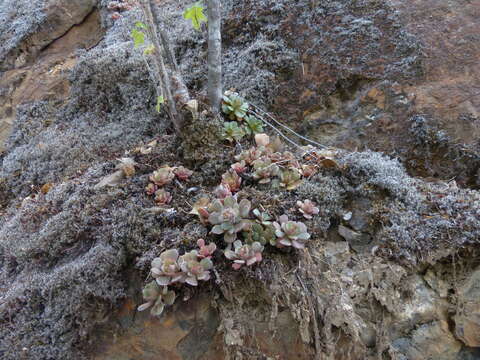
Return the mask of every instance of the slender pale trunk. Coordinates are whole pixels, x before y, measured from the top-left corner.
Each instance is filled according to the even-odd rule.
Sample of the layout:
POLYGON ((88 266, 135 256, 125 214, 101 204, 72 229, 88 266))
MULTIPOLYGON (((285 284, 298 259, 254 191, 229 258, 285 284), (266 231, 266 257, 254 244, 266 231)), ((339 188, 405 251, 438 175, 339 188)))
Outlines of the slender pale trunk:
POLYGON ((222 60, 221 53, 222 49, 221 36, 221 0, 208 0, 208 7, 207 11, 208 21, 208 96, 211 106, 214 111, 219 111, 223 92, 222 87, 222 60))
POLYGON ((141 4, 147 26, 148 35, 156 50, 153 57, 153 61, 154 67, 160 81, 160 85, 162 89, 161 93, 164 94, 167 107, 167 111, 177 133, 181 136, 184 123, 184 113, 183 108, 187 105, 190 100, 189 92, 180 74, 177 70, 177 65, 175 57, 169 43, 168 37, 159 20, 158 16, 154 12, 154 4, 153 0, 141 0, 141 4), (165 62, 162 53, 166 53, 169 67, 165 62))
POLYGON ((152 14, 154 22, 156 23, 158 32, 165 52, 166 53, 167 61, 174 71, 178 72, 178 67, 175 56, 172 49, 171 42, 168 35, 163 26, 163 24, 158 13, 158 9, 156 10, 154 5, 153 0, 150 0, 150 6, 152 10, 152 14))
POLYGON ((172 95, 170 78, 165 65, 162 54, 162 47, 160 44, 156 26, 152 11, 151 3, 150 0, 142 0, 141 3, 145 18, 150 39, 152 42, 156 50, 154 56, 153 62, 157 72, 159 72, 161 80, 162 92, 165 96, 168 108, 168 112, 177 132, 180 132, 181 128, 175 102, 172 95))

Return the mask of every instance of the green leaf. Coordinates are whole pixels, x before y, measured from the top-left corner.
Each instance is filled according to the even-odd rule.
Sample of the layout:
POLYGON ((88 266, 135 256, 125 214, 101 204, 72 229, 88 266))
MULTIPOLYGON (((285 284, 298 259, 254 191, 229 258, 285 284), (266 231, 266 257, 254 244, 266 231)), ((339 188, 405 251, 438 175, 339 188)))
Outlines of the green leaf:
POLYGON ((157 99, 156 110, 159 114, 161 109, 161 104, 164 104, 165 100, 164 102, 164 97, 162 96, 158 96, 157 99))
POLYGON ((234 115, 239 119, 241 119, 245 117, 246 113, 243 109, 237 109, 234 111, 234 115))
POLYGON ((225 104, 222 104, 222 111, 227 114, 229 114, 231 111, 229 106, 225 104))
POLYGON ((139 21, 135 23, 135 27, 139 29, 147 29, 147 25, 142 22, 139 21))
POLYGON ((203 4, 202 6, 201 2, 196 2, 190 7, 186 9, 183 15, 183 16, 186 20, 190 19, 194 28, 199 31, 201 26, 202 22, 207 22, 207 17, 203 14, 204 9, 203 4))
POLYGON ((134 47, 136 48, 144 44, 145 42, 145 35, 143 32, 136 29, 133 29, 131 35, 134 41, 134 47))
POLYGON ((252 116, 246 116, 244 119, 246 122, 251 133, 257 134, 260 133, 264 132, 263 128, 263 124, 261 120, 257 119, 255 116, 251 115, 252 116))
POLYGON ((150 55, 154 53, 155 51, 155 46, 152 44, 150 44, 144 51, 144 55, 150 55))
POLYGON ((241 127, 239 127, 237 122, 225 122, 224 125, 222 137, 227 140, 231 142, 235 140, 239 141, 246 135, 244 129, 241 127))

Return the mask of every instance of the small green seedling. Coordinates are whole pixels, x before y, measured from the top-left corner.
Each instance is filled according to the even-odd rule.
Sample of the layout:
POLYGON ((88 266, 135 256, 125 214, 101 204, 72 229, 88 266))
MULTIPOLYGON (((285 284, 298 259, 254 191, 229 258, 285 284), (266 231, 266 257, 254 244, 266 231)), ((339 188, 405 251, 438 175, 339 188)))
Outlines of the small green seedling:
POLYGON ((201 1, 195 3, 184 11, 183 17, 188 20, 191 20, 193 26, 195 30, 200 31, 201 25, 203 22, 207 23, 207 18, 204 14, 203 12, 205 8, 203 6, 201 1))

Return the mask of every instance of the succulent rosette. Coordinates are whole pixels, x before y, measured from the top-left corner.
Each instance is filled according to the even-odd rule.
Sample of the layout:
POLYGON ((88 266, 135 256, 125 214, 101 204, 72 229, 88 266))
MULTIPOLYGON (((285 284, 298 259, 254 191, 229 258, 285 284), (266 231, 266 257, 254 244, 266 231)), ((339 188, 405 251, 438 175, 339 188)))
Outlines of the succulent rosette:
POLYGON ((151 272, 152 276, 156 279, 157 284, 161 286, 165 286, 182 280, 183 276, 181 269, 178 263, 179 254, 177 249, 172 249, 164 251, 159 257, 153 259, 151 265, 151 272))
POLYGON ((286 215, 279 216, 279 221, 273 223, 275 230, 275 234, 277 237, 277 246, 290 246, 294 247, 298 249, 302 249, 305 247, 305 243, 310 239, 310 235, 305 224, 301 222, 290 221, 286 215))
POLYGON ((317 215, 319 212, 319 208, 315 206, 317 205, 315 203, 308 199, 307 199, 302 202, 303 201, 297 201, 297 205, 299 209, 299 211, 303 214, 304 218, 308 219, 312 219, 313 215, 317 215))
POLYGON ((212 243, 211 243, 207 245, 206 244, 204 239, 198 239, 197 244, 198 248, 199 246, 198 257, 202 259, 205 258, 211 258, 216 249, 216 244, 212 243))
POLYGON ((172 168, 167 166, 166 166, 159 169, 153 173, 150 177, 150 181, 151 181, 156 185, 161 187, 169 183, 174 179, 175 175, 172 168))
POLYGON ((250 221, 247 219, 250 211, 251 205, 250 201, 244 199, 237 203, 236 197, 231 196, 224 198, 223 203, 219 200, 214 201, 209 209, 210 213, 208 220, 210 223, 214 225, 211 231, 213 234, 224 235, 224 241, 230 244, 236 240, 237 234, 249 226, 250 221))
POLYGON ((225 257, 230 260, 234 262, 232 266, 235 270, 239 269, 243 266, 250 266, 258 262, 262 262, 262 253, 264 248, 265 247, 258 242, 255 242, 251 244, 243 244, 238 240, 234 242, 234 250, 229 249, 225 250, 225 257))
POLYGON ((197 286, 199 280, 206 281, 210 279, 210 271, 213 267, 212 261, 208 258, 204 258, 200 261, 198 261, 198 252, 195 250, 190 251, 190 252, 183 255, 178 259, 178 263, 183 273, 181 281, 193 286, 197 286))
POLYGON ((176 296, 174 291, 168 290, 167 286, 162 289, 154 280, 144 287, 142 293, 143 297, 147 302, 143 304, 138 307, 138 311, 143 311, 151 307, 151 314, 155 316, 159 316, 163 313, 165 306, 173 304, 176 296))

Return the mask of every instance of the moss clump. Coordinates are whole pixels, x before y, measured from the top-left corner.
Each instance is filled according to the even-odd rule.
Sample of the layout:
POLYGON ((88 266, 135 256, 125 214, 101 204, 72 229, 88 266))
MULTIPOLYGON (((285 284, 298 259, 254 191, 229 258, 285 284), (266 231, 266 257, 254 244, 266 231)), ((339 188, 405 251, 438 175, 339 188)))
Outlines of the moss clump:
POLYGON ((198 119, 189 121, 187 123, 183 132, 182 141, 183 158, 187 161, 197 165, 213 159, 217 158, 219 153, 219 149, 221 146, 221 133, 222 123, 217 117, 210 117, 200 113, 198 119))

